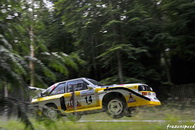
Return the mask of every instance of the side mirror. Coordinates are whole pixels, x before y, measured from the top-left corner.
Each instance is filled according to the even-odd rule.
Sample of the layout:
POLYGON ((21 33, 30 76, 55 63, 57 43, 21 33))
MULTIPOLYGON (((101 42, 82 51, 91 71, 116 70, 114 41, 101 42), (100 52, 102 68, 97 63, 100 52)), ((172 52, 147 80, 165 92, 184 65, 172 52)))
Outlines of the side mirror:
POLYGON ((88 89, 90 90, 94 89, 93 86, 89 85, 87 85, 88 89))

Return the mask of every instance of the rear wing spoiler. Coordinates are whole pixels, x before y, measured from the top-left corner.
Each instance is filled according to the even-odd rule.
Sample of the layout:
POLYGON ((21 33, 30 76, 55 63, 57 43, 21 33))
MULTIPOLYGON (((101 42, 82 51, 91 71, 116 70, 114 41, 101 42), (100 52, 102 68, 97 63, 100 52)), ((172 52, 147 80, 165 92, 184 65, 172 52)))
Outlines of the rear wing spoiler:
POLYGON ((29 86, 29 88, 28 86, 29 90, 34 91, 41 90, 39 91, 44 91, 46 89, 40 88, 29 86))

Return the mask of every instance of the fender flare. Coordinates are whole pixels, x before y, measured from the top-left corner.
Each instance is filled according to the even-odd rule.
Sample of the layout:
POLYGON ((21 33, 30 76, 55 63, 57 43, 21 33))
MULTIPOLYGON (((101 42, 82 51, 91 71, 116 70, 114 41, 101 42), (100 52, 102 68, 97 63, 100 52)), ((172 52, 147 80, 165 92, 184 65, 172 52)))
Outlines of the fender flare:
POLYGON ((116 88, 108 88, 103 91, 107 92, 105 91, 116 90, 121 90, 121 89, 129 92, 137 96, 146 100, 151 101, 151 99, 140 94, 130 89, 126 88, 118 87, 114 87, 116 88))

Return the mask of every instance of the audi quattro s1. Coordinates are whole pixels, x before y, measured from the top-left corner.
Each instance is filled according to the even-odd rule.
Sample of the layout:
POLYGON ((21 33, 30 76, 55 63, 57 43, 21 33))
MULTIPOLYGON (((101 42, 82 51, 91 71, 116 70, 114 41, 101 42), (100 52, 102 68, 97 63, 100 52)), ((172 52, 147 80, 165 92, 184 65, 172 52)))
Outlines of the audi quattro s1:
POLYGON ((131 117, 138 106, 143 106, 145 107, 161 105, 160 101, 157 98, 155 93, 152 88, 145 84, 139 83, 128 84, 112 85, 106 86, 95 80, 87 78, 78 78, 75 79, 59 82, 42 91, 37 97, 33 98, 31 102, 34 107, 38 108, 43 111, 43 109, 46 107, 59 112, 49 111, 45 112, 50 116, 53 117, 58 113, 63 114, 61 115, 72 114, 81 115, 85 113, 89 113, 94 111, 99 112, 105 111, 110 117, 115 118, 120 118, 124 116, 131 117))

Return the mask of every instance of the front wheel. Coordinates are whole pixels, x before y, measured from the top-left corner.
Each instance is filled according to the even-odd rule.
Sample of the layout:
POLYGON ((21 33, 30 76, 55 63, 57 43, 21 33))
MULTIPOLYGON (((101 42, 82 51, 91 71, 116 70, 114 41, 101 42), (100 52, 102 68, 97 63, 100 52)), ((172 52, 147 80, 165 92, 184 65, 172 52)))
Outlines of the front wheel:
POLYGON ((112 98, 112 99, 108 101, 106 109, 107 109, 106 112, 110 117, 117 119, 118 118, 122 118, 124 115, 124 109, 126 108, 126 104, 122 99, 118 98, 112 98))

